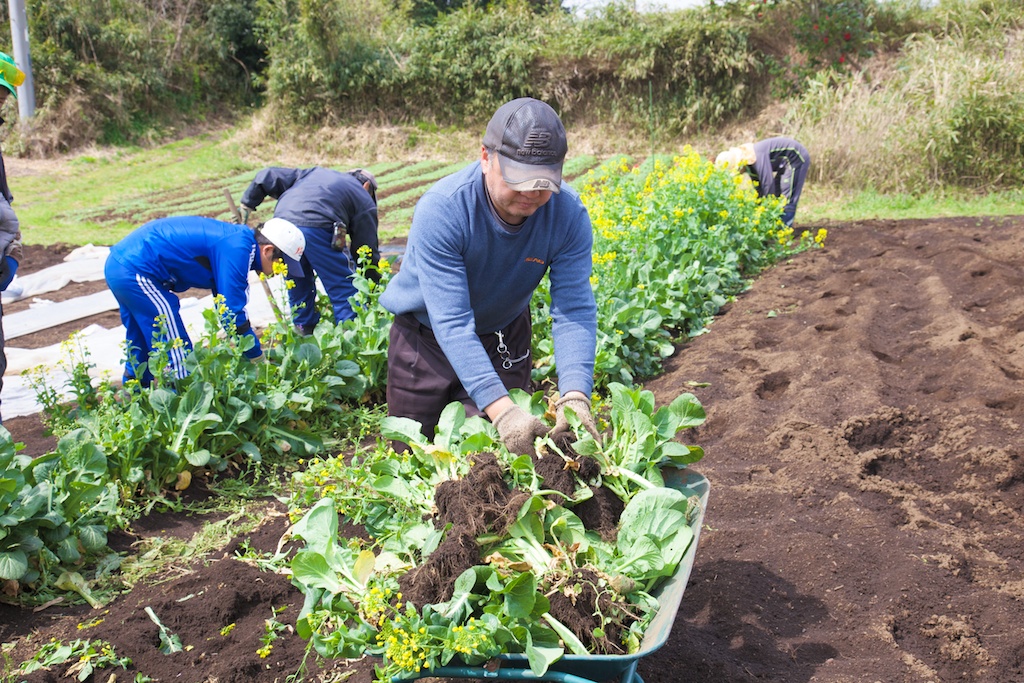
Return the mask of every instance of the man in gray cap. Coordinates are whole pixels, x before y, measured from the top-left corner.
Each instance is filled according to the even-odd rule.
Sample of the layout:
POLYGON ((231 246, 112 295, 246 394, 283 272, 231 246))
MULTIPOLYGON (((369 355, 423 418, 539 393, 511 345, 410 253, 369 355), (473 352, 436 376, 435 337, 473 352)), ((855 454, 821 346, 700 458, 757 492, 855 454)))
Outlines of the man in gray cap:
POLYGON ((556 405, 556 434, 570 430, 563 410, 569 406, 596 437, 597 433, 590 409, 596 342, 596 306, 590 281, 592 237, 590 218, 577 193, 561 180, 567 148, 565 129, 552 107, 533 98, 520 98, 502 105, 492 117, 484 135, 480 160, 436 183, 416 205, 401 270, 390 282, 380 301, 396 317, 390 332, 387 397, 389 415, 412 418, 422 424, 424 435, 432 436, 444 406, 461 400, 470 415, 487 415, 511 452, 534 454, 534 439, 549 432, 543 422, 515 405, 507 393, 513 386, 530 392, 532 367, 530 299, 545 274, 549 274, 554 343, 560 398, 556 405))
MULTIPOLYGON (((303 276, 293 279, 294 285, 288 292, 295 326, 303 334, 311 334, 321 317, 315 306, 317 293, 316 276, 320 279, 331 302, 335 324, 356 318, 350 300, 357 292, 352 277, 356 269, 359 248, 365 246, 369 249, 372 263, 379 262, 378 239, 377 182, 372 174, 364 168, 343 172, 321 167, 303 169, 272 167, 259 171, 241 198, 244 223, 267 196, 277 200, 273 217, 284 219, 299 227, 305 238, 307 247, 302 259, 303 276)), ((375 279, 380 276, 372 269, 368 275, 375 279)))

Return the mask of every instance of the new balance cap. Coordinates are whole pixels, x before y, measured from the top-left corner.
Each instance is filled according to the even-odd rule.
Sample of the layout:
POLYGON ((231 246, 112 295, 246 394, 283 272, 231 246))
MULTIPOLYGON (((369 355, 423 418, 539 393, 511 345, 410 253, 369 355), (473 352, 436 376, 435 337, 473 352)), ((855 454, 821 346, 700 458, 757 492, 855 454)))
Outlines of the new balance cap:
POLYGON ((487 127, 483 140, 483 147, 498 152, 498 159, 503 179, 510 188, 517 191, 547 190, 557 193, 560 189, 563 163, 567 152, 567 143, 565 130, 558 116, 550 106, 534 98, 518 98, 501 106, 492 117, 487 127))

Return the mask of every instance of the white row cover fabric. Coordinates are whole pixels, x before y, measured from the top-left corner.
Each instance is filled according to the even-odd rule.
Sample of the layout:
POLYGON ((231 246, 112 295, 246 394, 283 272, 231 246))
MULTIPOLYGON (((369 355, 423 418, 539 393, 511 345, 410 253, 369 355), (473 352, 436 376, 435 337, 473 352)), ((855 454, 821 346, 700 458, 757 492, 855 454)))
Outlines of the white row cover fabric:
MULTIPOLYGON (((42 409, 30 384, 30 378, 21 373, 38 368, 51 388, 62 388, 63 397, 69 400, 73 396, 65 388, 70 379, 71 358, 82 360, 84 351, 95 366, 90 372, 94 384, 103 379, 119 381, 123 367, 125 331, 123 325, 110 330, 90 324, 71 340, 36 349, 6 347, 8 367, 3 379, 1 412, 5 419, 38 413, 42 409)), ((30 328, 34 332, 95 314, 103 301, 114 302, 106 310, 116 309, 117 305, 108 289, 96 294, 55 303, 49 302, 3 318, 3 325, 8 339, 13 338, 8 330, 21 335, 31 333, 23 330, 30 328), (32 317, 44 318, 47 324, 38 327, 32 317), (87 308, 94 311, 81 316, 76 313, 87 308)), ((276 321, 273 309, 263 284, 255 272, 250 272, 248 313, 252 326, 261 329, 276 321)), ((181 299, 181 315, 191 339, 195 340, 201 337, 205 328, 203 311, 213 308, 213 295, 200 298, 188 297, 181 299)), ((290 315, 284 279, 276 276, 266 281, 284 316, 290 315)), ((98 270, 102 279, 102 262, 98 270)))
POLYGON ((104 265, 109 251, 109 247, 88 244, 77 248, 64 257, 64 262, 26 275, 16 275, 14 279, 2 294, 2 303, 7 304, 41 294, 59 290, 71 282, 90 282, 104 279, 104 265))
POLYGON ((92 294, 56 303, 48 300, 35 299, 28 309, 3 316, 3 326, 6 340, 10 340, 63 324, 112 310, 118 309, 118 303, 110 290, 104 290, 92 294))

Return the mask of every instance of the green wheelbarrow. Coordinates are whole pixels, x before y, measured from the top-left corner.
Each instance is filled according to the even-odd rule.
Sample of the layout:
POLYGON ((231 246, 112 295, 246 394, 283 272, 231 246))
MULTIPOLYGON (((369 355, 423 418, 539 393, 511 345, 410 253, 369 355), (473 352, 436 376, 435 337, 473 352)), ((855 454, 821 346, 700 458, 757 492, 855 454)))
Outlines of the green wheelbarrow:
POLYGON ((693 564, 708 500, 709 482, 704 476, 687 469, 666 468, 662 471, 666 486, 679 490, 687 496, 697 496, 700 501, 700 509, 692 521, 693 540, 674 573, 654 594, 659 604, 658 612, 647 629, 638 651, 629 655, 565 655, 540 676, 533 674, 525 654, 505 654, 497 656, 498 668, 493 671, 477 666, 446 666, 423 672, 412 678, 393 678, 391 682, 412 681, 427 677, 491 680, 521 680, 554 681, 560 683, 603 683, 609 681, 620 683, 644 683, 637 671, 639 660, 662 647, 668 640, 693 564))

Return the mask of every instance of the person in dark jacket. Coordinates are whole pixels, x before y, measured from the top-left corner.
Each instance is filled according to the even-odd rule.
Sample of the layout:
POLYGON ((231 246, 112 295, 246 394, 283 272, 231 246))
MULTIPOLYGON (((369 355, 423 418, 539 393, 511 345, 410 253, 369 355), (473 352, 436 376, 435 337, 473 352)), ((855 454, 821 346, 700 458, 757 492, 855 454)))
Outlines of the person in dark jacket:
POLYGON ((730 164, 750 177, 761 197, 772 195, 787 198, 787 204, 781 217, 784 224, 791 228, 811 159, 808 150, 796 140, 786 137, 773 137, 753 143, 747 143, 721 153, 716 160, 716 165, 730 164))
POLYGON ((180 314, 179 298, 174 294, 193 288, 209 289, 222 297, 226 312, 221 318, 226 324, 233 323, 236 334, 252 337, 254 344, 244 354, 256 362, 263 356, 260 342, 252 328, 245 310, 248 301, 249 271, 254 270, 271 276, 275 261, 282 258, 288 266, 290 275, 301 275, 300 259, 305 247, 304 237, 297 227, 282 219, 272 219, 255 230, 246 226, 197 216, 160 218, 142 225, 112 247, 105 265, 106 282, 119 304, 121 319, 126 329, 127 357, 123 380, 137 379, 142 386, 149 387, 153 378, 152 369, 147 366, 140 377, 137 372, 157 343, 166 344, 170 374, 179 379, 187 376, 184 361, 192 346, 180 314))
MULTIPOLYGON (((0 153, 0 256, 0 291, 6 290, 16 274, 19 263, 22 259, 22 250, 20 226, 19 221, 11 205, 13 197, 8 184, 2 153, 0 153)), ((0 73, 0 108, 11 95, 17 100, 15 86, 8 78, 8 74, 14 74, 14 80, 19 82, 24 79, 24 75, 14 64, 14 60, 5 53, 0 52, 0 60, 7 65, 0 73)), ((2 390, 2 377, 6 370, 7 361, 4 349, 5 343, 2 325, 2 305, 0 305, 0 390, 2 390)), ((5 122, 0 117, 0 126, 5 122)))
POLYGON ((372 262, 377 263, 380 258, 378 244, 377 182, 371 173, 362 169, 345 172, 319 167, 303 169, 271 167, 260 171, 242 196, 243 222, 268 196, 277 200, 273 216, 285 219, 299 227, 305 237, 307 248, 302 260, 303 277, 294 279, 294 285, 288 292, 295 325, 301 334, 311 334, 321 317, 316 307, 316 276, 320 278, 331 302, 335 324, 356 317, 350 299, 356 292, 352 277, 356 268, 359 249, 364 246, 369 248, 372 262))

